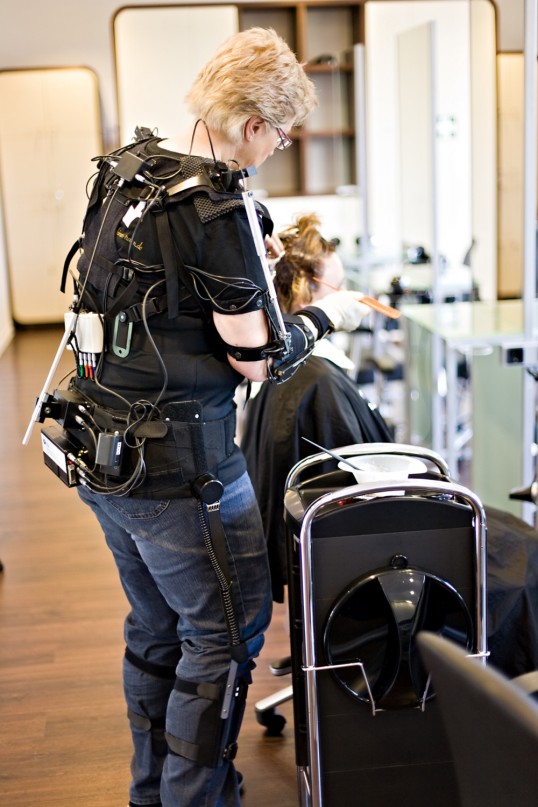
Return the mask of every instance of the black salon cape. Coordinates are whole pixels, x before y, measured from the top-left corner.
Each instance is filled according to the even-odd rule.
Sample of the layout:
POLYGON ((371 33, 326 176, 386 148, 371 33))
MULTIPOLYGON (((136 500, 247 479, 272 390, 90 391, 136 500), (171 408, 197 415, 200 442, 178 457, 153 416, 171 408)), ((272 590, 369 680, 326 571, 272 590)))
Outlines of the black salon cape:
POLYGON ((268 546, 274 601, 283 602, 286 579, 286 545, 283 504, 285 484, 288 473, 298 461, 319 451, 300 438, 305 437, 328 449, 370 442, 392 442, 392 435, 379 412, 362 396, 357 386, 343 370, 327 359, 313 355, 287 382, 277 385, 265 382, 256 396, 247 403, 243 435, 241 444, 259 504, 268 546))
MULTIPOLYGON (((283 499, 286 478, 289 471, 299 460, 318 451, 300 438, 305 436, 322 446, 333 449, 355 443, 393 441, 390 432, 379 413, 360 394, 357 387, 344 372, 328 360, 313 356, 289 381, 281 385, 264 384, 257 396, 248 402, 242 446, 259 503, 268 544, 274 600, 281 603, 287 577, 283 499)), ((538 669, 538 532, 521 519, 501 510, 486 505, 487 543, 487 632, 490 663, 511 678, 538 669)))
POLYGON ((487 628, 490 663, 508 676, 513 677, 538 669, 538 532, 524 521, 506 512, 486 506, 487 542, 487 628))

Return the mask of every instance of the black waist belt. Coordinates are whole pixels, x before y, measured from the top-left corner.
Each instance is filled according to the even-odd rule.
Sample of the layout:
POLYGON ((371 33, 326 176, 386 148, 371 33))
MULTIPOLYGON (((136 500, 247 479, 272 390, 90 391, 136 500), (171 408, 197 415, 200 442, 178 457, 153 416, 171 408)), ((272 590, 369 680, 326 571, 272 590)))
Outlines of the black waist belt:
POLYGON ((167 434, 163 437, 147 439, 145 444, 144 455, 146 474, 144 482, 129 495, 145 498, 183 498, 192 496, 191 483, 202 473, 207 472, 219 477, 219 466, 234 452, 235 422, 235 410, 220 420, 202 422, 178 420, 174 419, 176 404, 171 404, 163 408, 163 419, 167 426, 167 434))
MULTIPOLYGON (((234 409, 224 418, 203 422, 203 407, 199 401, 180 401, 164 404, 160 409, 158 418, 128 424, 126 413, 96 403, 73 386, 70 390, 71 402, 77 403, 78 399, 91 411, 93 420, 98 429, 104 432, 116 432, 124 436, 121 475, 116 474, 112 480, 115 484, 130 479, 140 463, 140 453, 134 445, 139 444, 143 446, 143 466, 142 481, 125 495, 153 499, 186 498, 192 495, 191 483, 202 474, 209 473, 218 478, 223 470, 222 483, 227 484, 235 479, 238 471, 244 470, 244 463, 231 461, 223 469, 219 467, 236 451, 235 440, 236 415, 234 409)), ((76 426, 78 438, 84 433, 76 426)))
MULTIPOLYGON (((94 404, 93 415, 95 423, 104 431, 126 433, 120 479, 129 479, 139 459, 138 450, 128 447, 139 441, 144 442, 144 481, 127 495, 150 499, 186 498, 192 495, 191 484, 200 474, 209 473, 219 478, 220 472, 219 466, 235 451, 235 409, 219 420, 203 421, 202 405, 195 401, 179 401, 166 404, 161 408, 159 419, 142 422, 139 427, 127 427, 126 414, 94 404)), ((222 479, 224 483, 231 480, 222 479)))

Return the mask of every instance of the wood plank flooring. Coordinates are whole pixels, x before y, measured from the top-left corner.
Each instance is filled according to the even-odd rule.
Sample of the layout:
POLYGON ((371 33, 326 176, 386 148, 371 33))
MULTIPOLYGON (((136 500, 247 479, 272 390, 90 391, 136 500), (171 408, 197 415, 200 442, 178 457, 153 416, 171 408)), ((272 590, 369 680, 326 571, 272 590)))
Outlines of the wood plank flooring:
MULTIPOLYGON (((40 424, 36 424, 28 446, 21 446, 35 401, 45 381, 62 335, 57 328, 22 328, 0 359, 0 559, 5 566, 0 581, 0 803, 9 807, 126 807, 129 776, 130 740, 121 686, 122 627, 127 605, 110 556, 93 515, 80 504, 76 492, 65 487, 43 463, 40 435, 40 424)), ((255 719, 254 702, 289 683, 288 678, 275 678, 269 673, 268 661, 288 654, 284 606, 276 606, 265 648, 257 663, 242 732, 237 764, 245 778, 244 807, 297 807, 297 796, 291 703, 279 707, 288 722, 281 737, 268 737, 255 719)), ((71 353, 65 351, 56 375, 56 385, 71 366, 71 353)))

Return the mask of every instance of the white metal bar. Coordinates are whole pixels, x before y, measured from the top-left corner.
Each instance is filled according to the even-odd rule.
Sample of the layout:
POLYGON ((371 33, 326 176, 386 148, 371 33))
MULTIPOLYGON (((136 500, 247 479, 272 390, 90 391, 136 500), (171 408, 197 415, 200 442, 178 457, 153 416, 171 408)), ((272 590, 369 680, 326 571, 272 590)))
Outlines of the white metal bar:
MULTIPOLYGON (((537 110, 537 81, 538 19, 538 0, 525 0, 524 35, 524 196, 523 204, 524 208, 524 273, 523 292, 524 334, 527 341, 533 340, 536 332, 536 247, 537 157, 536 152, 537 130, 536 120, 537 110)), ((536 471, 534 458, 532 452, 536 423, 536 380, 524 372, 523 387, 523 437, 522 477, 525 482, 535 478, 536 471)), ((536 506, 525 503, 523 509, 523 518, 532 525, 535 518, 536 506)))

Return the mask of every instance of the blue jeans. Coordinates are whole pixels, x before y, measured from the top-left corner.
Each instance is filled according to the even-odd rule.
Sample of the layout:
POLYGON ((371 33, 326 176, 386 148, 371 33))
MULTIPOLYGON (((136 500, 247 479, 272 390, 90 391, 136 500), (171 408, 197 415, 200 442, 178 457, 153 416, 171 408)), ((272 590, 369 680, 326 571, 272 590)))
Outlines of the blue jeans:
MULTIPOLYGON (((99 521, 116 562, 122 584, 131 609, 125 621, 125 639, 128 651, 124 664, 124 689, 131 722, 134 749, 130 798, 135 805, 161 804, 165 807, 238 807, 239 799, 236 775, 231 762, 208 768, 168 751, 164 732, 195 745, 199 739, 198 728, 208 701, 174 687, 175 677, 192 682, 226 683, 230 667, 229 640, 217 579, 204 543, 196 498, 159 501, 94 494, 83 486, 78 488, 80 498, 92 508, 99 521), (148 670, 130 662, 130 654, 148 663, 148 670)), ((254 658, 259 654, 271 613, 270 579, 262 525, 250 479, 247 474, 226 487, 221 501, 221 514, 227 541, 227 550, 236 613, 242 641, 247 645, 247 659, 239 665, 238 675, 248 681, 254 658)))

